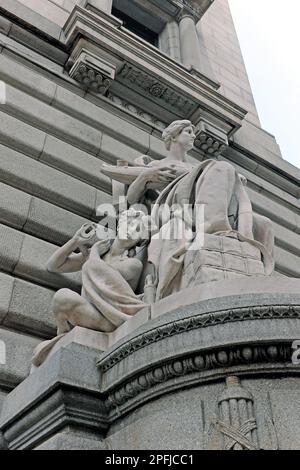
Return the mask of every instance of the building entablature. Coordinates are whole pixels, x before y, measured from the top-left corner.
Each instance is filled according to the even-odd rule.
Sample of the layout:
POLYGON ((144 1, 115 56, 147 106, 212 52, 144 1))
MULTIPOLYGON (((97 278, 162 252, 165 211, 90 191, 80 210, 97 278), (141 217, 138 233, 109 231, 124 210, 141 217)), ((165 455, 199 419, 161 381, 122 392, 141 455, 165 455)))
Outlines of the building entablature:
POLYGON ((111 93, 122 98, 155 116, 163 122, 169 122, 175 119, 190 119, 202 133, 199 145, 206 147, 212 145, 211 153, 216 154, 228 143, 228 139, 241 127, 246 111, 218 93, 219 84, 204 76, 200 72, 177 62, 154 46, 144 41, 122 26, 122 21, 102 10, 94 10, 76 5, 64 27, 69 58, 66 66, 71 77, 88 90, 106 96, 111 93))

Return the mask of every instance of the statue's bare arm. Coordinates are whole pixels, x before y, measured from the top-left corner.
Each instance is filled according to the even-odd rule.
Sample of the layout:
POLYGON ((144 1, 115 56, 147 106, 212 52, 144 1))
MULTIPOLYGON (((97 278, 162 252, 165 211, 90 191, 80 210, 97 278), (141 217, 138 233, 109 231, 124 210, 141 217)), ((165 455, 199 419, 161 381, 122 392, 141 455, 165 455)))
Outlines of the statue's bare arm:
MULTIPOLYGON (((77 272, 81 270, 89 255, 89 247, 92 245, 91 241, 95 236, 95 224, 86 224, 81 227, 69 241, 57 250, 55 252, 50 258, 47 263, 47 269, 49 272, 62 273, 66 273, 77 272), (76 249, 80 249, 80 253, 74 253, 76 249), (87 228, 92 229, 87 234, 87 228)), ((110 246, 109 240, 100 240, 98 249, 100 254, 101 255, 107 252, 110 246)))
POLYGON ((160 165, 151 166, 145 167, 145 169, 128 188, 127 198, 129 205, 132 205, 140 202, 147 189, 147 186, 150 182, 152 189, 155 189, 155 184, 159 188, 161 188, 162 184, 166 186, 176 178, 176 173, 172 167, 160 165))
POLYGON ((68 273, 80 271, 84 263, 87 259, 87 256, 82 253, 73 253, 78 248, 78 244, 76 238, 74 237, 60 248, 51 256, 47 263, 47 269, 49 272, 62 273, 68 273))

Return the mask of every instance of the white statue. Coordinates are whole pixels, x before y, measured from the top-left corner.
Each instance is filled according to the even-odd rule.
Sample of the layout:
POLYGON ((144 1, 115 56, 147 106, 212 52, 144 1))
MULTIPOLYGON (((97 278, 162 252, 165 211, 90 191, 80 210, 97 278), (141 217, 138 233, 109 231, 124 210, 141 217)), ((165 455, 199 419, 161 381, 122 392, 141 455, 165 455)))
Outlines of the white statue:
POLYGON ((48 262, 47 269, 51 272, 66 273, 82 270, 82 290, 81 295, 69 289, 61 289, 54 296, 52 305, 58 328, 57 335, 68 332, 74 325, 105 332, 111 332, 147 305, 135 293, 143 267, 142 262, 134 256, 136 246, 142 242, 142 237, 147 235, 147 218, 144 213, 131 209, 122 213, 119 220, 117 236, 111 245, 110 240, 99 240, 92 244, 97 236, 96 224, 90 224, 89 231, 87 226, 83 226, 70 241, 56 251, 48 262), (78 254, 74 253, 77 248, 82 251, 78 254))
POLYGON ((245 276, 270 275, 274 268, 274 258, 273 254, 274 238, 271 222, 266 218, 253 214, 251 203, 246 190, 246 179, 228 162, 209 159, 192 165, 188 160, 187 153, 193 148, 195 137, 195 128, 189 120, 174 121, 162 134, 168 153, 167 157, 159 161, 155 161, 146 156, 137 159, 134 166, 124 166, 120 168, 105 166, 103 172, 112 178, 129 185, 127 199, 129 204, 145 203, 157 228, 157 233, 152 233, 151 242, 148 251, 148 261, 153 265, 156 281, 156 301, 190 286, 213 281, 245 276), (162 207, 167 207, 171 215, 166 222, 162 217, 162 207), (198 244, 200 230, 203 235, 201 245, 198 244), (175 237, 177 233, 182 233, 182 237, 175 237))

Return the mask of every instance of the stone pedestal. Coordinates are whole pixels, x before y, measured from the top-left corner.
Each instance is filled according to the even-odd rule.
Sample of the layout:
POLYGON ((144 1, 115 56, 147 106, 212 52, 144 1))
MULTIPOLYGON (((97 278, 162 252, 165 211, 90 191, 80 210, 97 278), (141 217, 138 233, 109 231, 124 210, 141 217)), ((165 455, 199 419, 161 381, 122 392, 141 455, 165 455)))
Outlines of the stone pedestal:
POLYGON ((12 449, 241 449, 300 449, 300 366, 292 361, 292 343, 300 337, 300 280, 274 278, 258 279, 248 278, 207 284, 199 287, 197 292, 187 290, 153 305, 150 310, 142 312, 114 333, 107 335, 76 328, 51 357, 8 396, 4 403, 0 421, 2 445, 12 449))

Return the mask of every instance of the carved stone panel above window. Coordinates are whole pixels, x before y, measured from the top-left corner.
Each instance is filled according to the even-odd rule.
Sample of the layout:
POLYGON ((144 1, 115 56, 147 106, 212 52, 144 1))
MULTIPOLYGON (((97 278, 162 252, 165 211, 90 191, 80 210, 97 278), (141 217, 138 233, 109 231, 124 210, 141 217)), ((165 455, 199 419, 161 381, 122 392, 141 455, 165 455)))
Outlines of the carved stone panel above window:
POLYGON ((107 95, 107 91, 120 97, 159 121, 167 123, 177 119, 189 119, 197 126, 201 120, 206 123, 197 146, 200 150, 217 155, 233 134, 241 127, 246 111, 221 95, 218 91, 219 85, 199 72, 192 74, 189 69, 171 58, 152 45, 140 40, 139 37, 122 27, 122 22, 117 18, 102 11, 93 11, 76 5, 64 27, 66 45, 71 54, 66 66, 72 78, 80 83, 82 87, 92 92, 107 95))

